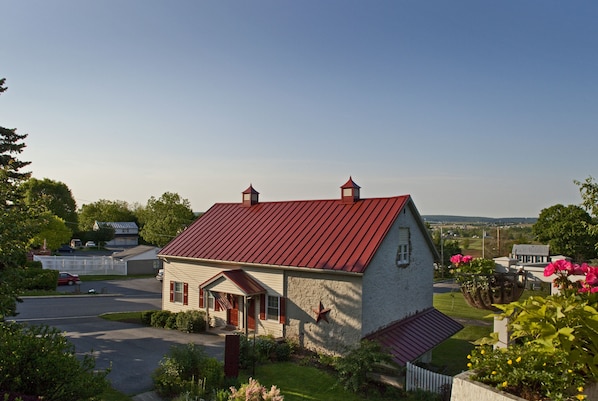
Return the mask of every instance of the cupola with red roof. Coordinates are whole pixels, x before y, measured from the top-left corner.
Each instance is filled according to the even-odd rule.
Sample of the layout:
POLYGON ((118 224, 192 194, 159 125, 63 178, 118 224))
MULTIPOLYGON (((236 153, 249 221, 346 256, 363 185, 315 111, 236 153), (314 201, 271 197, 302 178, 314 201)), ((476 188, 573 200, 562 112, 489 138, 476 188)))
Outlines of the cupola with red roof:
POLYGON ((247 206, 248 207, 256 204, 259 203, 259 192, 258 192, 253 188, 251 184, 250 185, 246 190, 242 192, 242 200, 243 206, 247 206))
POLYGON ((343 203, 354 203, 360 200, 360 186, 355 183, 350 176, 348 181, 343 185, 341 187, 341 199, 343 203))

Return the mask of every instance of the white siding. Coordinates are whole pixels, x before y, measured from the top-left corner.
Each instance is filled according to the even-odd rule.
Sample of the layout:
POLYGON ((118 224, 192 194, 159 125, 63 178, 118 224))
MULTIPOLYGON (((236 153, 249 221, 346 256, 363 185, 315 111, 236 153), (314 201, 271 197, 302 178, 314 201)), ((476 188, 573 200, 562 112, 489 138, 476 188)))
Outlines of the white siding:
MULTIPOLYGON (((174 312, 199 309, 199 285, 208 280, 223 270, 230 270, 234 268, 229 265, 220 266, 186 262, 171 261, 164 264, 163 294, 162 301, 162 309, 174 312), (170 281, 188 282, 188 305, 170 302, 170 281)), ((269 295, 283 296, 283 282, 284 276, 282 270, 261 270, 253 267, 249 268, 242 268, 266 289, 269 295)), ((259 320, 260 300, 256 298, 255 307, 257 334, 269 334, 279 338, 283 335, 283 325, 277 320, 259 320)), ((211 289, 227 293, 239 294, 238 288, 228 280, 221 280, 211 289)), ((216 319, 216 325, 223 325, 226 321, 227 315, 226 310, 217 311, 209 310, 210 320, 216 319)), ((240 328, 244 328, 244 307, 242 302, 239 302, 239 318, 240 328)))

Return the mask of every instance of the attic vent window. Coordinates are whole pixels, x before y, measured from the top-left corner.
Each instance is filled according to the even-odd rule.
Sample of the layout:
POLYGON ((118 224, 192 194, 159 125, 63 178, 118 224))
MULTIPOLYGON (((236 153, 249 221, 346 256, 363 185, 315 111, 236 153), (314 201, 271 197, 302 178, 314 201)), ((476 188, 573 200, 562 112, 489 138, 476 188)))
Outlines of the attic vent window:
POLYGON ((259 203, 259 192, 258 192, 250 185, 242 194, 242 202, 244 206, 251 206, 256 204, 259 203))
POLYGON ((341 199, 343 203, 354 203, 360 200, 360 186, 355 183, 350 176, 348 181, 341 187, 341 199))

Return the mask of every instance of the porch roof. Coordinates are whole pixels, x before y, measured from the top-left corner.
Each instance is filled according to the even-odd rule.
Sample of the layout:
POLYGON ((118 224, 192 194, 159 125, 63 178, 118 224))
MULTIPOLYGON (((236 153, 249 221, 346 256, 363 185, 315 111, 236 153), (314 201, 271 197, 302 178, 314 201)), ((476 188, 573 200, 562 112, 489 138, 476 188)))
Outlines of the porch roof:
POLYGON ((393 357, 394 361, 403 366, 408 362, 413 361, 462 329, 462 325, 434 308, 430 308, 395 323, 367 336, 366 339, 378 341, 381 345, 389 351, 393 357))
POLYGON ((231 282, 238 288, 242 295, 247 296, 261 294, 267 292, 265 288, 251 276, 241 269, 236 269, 234 270, 230 270, 222 271, 199 285, 199 288, 204 289, 208 288, 222 278, 231 282))

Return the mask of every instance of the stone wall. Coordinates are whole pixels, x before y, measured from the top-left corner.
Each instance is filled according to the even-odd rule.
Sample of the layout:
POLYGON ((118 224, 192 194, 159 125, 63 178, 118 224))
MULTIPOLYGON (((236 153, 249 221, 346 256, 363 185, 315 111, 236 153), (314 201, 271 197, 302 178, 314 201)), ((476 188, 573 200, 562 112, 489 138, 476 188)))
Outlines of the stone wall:
POLYGON ((290 271, 287 273, 287 323, 285 336, 298 342, 300 346, 319 352, 330 354, 343 354, 351 347, 357 345, 361 338, 361 320, 362 316, 361 303, 361 276, 329 273, 317 273, 290 271), (312 310, 318 308, 321 301, 324 308, 331 308, 327 315, 328 322, 321 320, 316 323, 316 313, 312 310))
POLYGON ((426 234, 416 220, 420 217, 407 205, 395 221, 366 270, 363 280, 363 318, 362 337, 400 320, 429 308, 433 307, 433 284, 434 258, 430 245, 426 239, 426 234), (409 264, 405 266, 398 266, 396 262, 400 228, 409 228, 409 264))

